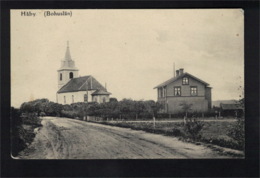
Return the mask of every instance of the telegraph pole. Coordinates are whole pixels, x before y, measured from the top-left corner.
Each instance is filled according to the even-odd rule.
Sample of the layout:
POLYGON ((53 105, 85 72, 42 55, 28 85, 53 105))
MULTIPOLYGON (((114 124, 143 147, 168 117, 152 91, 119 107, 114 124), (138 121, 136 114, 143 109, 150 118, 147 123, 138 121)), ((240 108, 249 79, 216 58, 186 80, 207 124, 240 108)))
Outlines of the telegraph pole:
POLYGON ((175 63, 173 61, 173 77, 175 77, 175 63))

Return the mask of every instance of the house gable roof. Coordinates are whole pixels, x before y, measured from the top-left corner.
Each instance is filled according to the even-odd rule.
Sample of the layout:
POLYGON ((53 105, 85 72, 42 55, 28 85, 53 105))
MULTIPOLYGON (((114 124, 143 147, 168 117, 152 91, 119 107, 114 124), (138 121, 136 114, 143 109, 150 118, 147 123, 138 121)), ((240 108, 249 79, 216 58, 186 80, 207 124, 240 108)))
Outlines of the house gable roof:
POLYGON ((209 85, 209 84, 198 78, 186 72, 187 73, 184 73, 176 77, 174 77, 160 84, 155 87, 154 88, 154 89, 166 86, 171 83, 172 83, 185 76, 188 76, 201 83, 207 86, 209 85))
POLYGON ((84 76, 82 77, 74 78, 69 81, 69 82, 59 89, 57 93, 77 92, 78 91, 95 90, 102 90, 106 91, 106 90, 94 77, 90 76, 84 76))

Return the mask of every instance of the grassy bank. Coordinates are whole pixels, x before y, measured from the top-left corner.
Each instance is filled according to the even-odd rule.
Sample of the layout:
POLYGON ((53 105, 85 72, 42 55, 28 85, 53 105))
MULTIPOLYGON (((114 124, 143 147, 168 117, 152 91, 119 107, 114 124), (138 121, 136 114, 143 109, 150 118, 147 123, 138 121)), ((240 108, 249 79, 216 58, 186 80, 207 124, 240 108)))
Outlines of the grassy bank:
POLYGON ((42 126, 41 123, 41 119, 34 114, 28 114, 24 117, 21 117, 19 109, 16 109, 12 108, 11 111, 11 146, 12 154, 13 156, 17 156, 19 152, 25 149, 33 140, 35 136, 34 129, 42 126))
MULTIPOLYGON (((149 121, 140 121, 142 122, 132 121, 91 121, 94 122, 99 123, 107 125, 129 128, 136 130, 142 130, 151 133, 155 133, 164 135, 177 137, 182 140, 187 141, 194 141, 190 136, 185 129, 184 125, 183 120, 173 121, 161 121, 155 122, 155 127, 153 122, 149 121)), ((200 133, 200 137, 195 141, 200 142, 208 143, 224 147, 239 150, 243 150, 243 148, 237 142, 237 141, 228 136, 229 130, 236 124, 236 120, 218 120, 214 121, 214 120, 209 121, 206 119, 204 123, 202 120, 203 127, 200 133)))

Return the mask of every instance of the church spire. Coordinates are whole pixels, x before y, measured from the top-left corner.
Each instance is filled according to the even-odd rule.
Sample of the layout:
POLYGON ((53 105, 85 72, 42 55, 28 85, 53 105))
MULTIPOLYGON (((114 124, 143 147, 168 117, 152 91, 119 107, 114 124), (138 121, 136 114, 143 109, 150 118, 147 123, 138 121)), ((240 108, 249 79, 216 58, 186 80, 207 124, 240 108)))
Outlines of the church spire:
POLYGON ((69 41, 67 41, 67 47, 65 55, 65 61, 69 61, 72 60, 71 58, 69 46, 69 41))
POLYGON ((63 86, 69 81, 74 78, 77 78, 78 76, 78 70, 75 66, 75 62, 72 59, 70 53, 69 45, 69 41, 67 41, 67 46, 66 50, 65 57, 61 62, 61 66, 58 70, 58 87, 59 89, 63 86))
POLYGON ((61 66, 60 70, 63 69, 77 69, 75 66, 75 62, 72 60, 70 52, 69 41, 67 41, 67 46, 64 60, 61 61, 61 66))

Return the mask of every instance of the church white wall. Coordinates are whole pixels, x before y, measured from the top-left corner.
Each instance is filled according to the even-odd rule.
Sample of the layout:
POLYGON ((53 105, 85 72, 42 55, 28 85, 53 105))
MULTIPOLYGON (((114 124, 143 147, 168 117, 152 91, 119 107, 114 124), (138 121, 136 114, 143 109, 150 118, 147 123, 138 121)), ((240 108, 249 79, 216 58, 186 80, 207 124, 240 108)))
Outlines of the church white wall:
MULTIPOLYGON (((62 104, 70 104, 80 102, 84 102, 84 96, 86 93, 86 91, 77 91, 79 92, 74 92, 62 93, 58 93, 57 96, 57 103, 62 104), (66 99, 66 102, 64 101, 64 95, 66 99), (74 102, 73 100, 74 97, 74 102)), ((92 91, 88 91, 88 102, 92 102, 92 96, 91 94, 96 90, 90 90, 92 91)))
POLYGON ((109 102, 109 95, 97 95, 93 96, 93 99, 92 100, 99 103, 103 103, 105 100, 105 102, 109 102))

